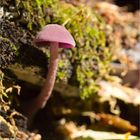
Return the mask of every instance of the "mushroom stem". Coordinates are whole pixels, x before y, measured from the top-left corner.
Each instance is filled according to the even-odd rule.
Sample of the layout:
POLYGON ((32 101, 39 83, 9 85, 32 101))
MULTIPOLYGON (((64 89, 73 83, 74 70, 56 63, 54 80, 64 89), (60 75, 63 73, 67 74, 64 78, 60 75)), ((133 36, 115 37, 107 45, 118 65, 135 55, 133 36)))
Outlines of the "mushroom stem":
POLYGON ((48 72, 46 81, 45 82, 41 92, 38 98, 38 103, 37 103, 39 106, 39 108, 43 108, 46 104, 46 103, 48 100, 52 92, 54 85, 55 82, 57 69, 59 57, 58 52, 59 47, 59 43, 55 42, 51 42, 50 45, 50 64, 48 72))
POLYGON ((41 92, 36 99, 35 98, 27 109, 26 107, 26 113, 25 111, 27 117, 31 116, 32 118, 37 111, 45 106, 48 100, 51 95, 54 85, 55 82, 57 69, 59 57, 58 51, 59 47, 59 43, 55 42, 51 42, 50 45, 50 64, 46 80, 45 81, 44 85, 41 92))

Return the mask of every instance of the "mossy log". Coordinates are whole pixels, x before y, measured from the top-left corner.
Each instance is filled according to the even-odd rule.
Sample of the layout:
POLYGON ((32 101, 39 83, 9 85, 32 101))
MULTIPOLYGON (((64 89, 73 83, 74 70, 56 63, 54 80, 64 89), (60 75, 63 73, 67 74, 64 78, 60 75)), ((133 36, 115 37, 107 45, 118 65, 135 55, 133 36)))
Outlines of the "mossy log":
MULTIPOLYGON (((81 6, 74 6, 63 1, 54 0, 46 1, 33 1, 29 0, 21 1, 22 0, 14 1, 10 0, 10 1, 3 3, 2 4, 4 14, 3 15, 0 22, 3 28, 0 29, 0 34, 3 38, 7 38, 16 48, 16 55, 10 63, 18 63, 24 66, 37 66, 43 68, 41 74, 45 77, 47 73, 47 70, 49 55, 48 53, 43 53, 43 51, 36 48, 33 43, 33 39, 36 34, 45 24, 56 23, 65 26, 71 33, 73 35, 76 42, 76 47, 71 50, 60 50, 60 58, 57 75, 57 81, 65 81, 70 85, 78 87, 83 98, 89 97, 91 95, 96 93, 99 89, 96 81, 106 78, 109 74, 110 69, 109 65, 112 60, 112 46, 106 46, 106 36, 105 32, 106 26, 100 16, 95 14, 90 8, 81 6), (7 5, 10 4, 9 8, 7 5)), ((3 68, 9 65, 9 62, 5 65, 2 61, 3 68)))

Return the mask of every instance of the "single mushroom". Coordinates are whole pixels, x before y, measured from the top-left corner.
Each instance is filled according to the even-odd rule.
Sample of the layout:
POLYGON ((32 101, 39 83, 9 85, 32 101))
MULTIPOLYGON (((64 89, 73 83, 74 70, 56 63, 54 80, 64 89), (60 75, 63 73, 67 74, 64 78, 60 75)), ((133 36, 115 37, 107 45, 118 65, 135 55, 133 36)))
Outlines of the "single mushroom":
POLYGON ((38 109, 43 108, 46 104, 52 92, 54 85, 56 77, 56 73, 58 64, 59 56, 59 51, 58 53, 59 48, 71 48, 75 46, 75 42, 72 36, 65 27, 61 26, 62 25, 52 24, 48 24, 39 32, 34 41, 36 45, 41 46, 43 46, 42 45, 47 47, 49 44, 50 48, 50 61, 49 68, 46 80, 45 81, 44 85, 41 92, 37 98, 36 98, 31 106, 30 110, 30 114, 32 114, 32 112, 36 112, 38 109))

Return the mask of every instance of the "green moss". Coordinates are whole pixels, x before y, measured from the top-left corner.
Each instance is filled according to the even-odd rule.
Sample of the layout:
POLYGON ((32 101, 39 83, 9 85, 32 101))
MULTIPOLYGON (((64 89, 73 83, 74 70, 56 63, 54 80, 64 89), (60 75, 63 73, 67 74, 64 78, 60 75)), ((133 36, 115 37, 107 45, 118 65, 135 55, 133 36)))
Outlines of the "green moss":
POLYGON ((0 55, 1 53, 0 58, 0 68, 2 68, 6 66, 11 62, 12 62, 14 58, 18 53, 16 46, 7 38, 5 38, 1 36, 0 37, 0 55))
POLYGON ((44 27, 46 23, 50 22, 50 18, 49 15, 50 15, 49 11, 46 10, 49 9, 53 7, 53 5, 58 1, 56 0, 37 0, 33 1, 31 0, 27 0, 21 1, 23 0, 17 0, 16 2, 15 0, 15 5, 17 9, 17 13, 21 16, 22 16, 22 22, 28 26, 26 27, 30 30, 34 30, 34 28, 38 28, 37 29, 44 27))

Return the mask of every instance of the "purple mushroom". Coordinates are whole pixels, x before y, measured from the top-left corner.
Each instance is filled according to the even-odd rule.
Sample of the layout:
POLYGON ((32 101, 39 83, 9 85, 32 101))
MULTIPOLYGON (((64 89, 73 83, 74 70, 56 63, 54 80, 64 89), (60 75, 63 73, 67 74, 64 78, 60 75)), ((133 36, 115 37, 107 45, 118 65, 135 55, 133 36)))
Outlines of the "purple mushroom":
POLYGON ((40 31, 34 41, 36 45, 41 46, 43 45, 44 47, 46 44, 46 48, 49 44, 50 48, 50 63, 48 72, 47 77, 41 92, 37 98, 36 98, 31 107, 30 112, 30 113, 38 110, 39 109, 44 107, 48 100, 52 92, 54 85, 56 77, 56 73, 58 64, 59 56, 59 47, 62 48, 71 48, 75 46, 75 42, 72 36, 65 27, 61 26, 62 25, 52 24, 48 24, 40 31))

